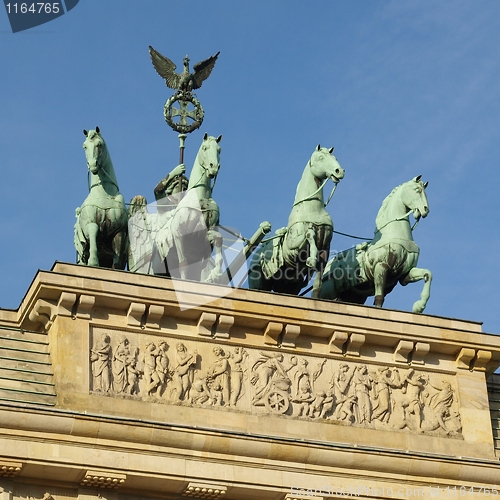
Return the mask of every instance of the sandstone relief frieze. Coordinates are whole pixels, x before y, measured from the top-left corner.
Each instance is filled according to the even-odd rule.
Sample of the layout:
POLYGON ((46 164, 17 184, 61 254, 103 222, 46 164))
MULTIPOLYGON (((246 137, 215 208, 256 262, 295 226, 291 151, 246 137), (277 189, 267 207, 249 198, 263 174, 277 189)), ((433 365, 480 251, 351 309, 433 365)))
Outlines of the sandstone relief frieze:
POLYGON ((208 341, 180 340, 163 336, 130 333, 94 328, 91 334, 89 364, 90 393, 160 403, 209 407, 302 419, 375 429, 398 430, 457 438, 461 438, 461 422, 455 381, 452 375, 400 367, 377 365, 282 352, 278 349, 268 350, 247 347, 223 345, 208 341))

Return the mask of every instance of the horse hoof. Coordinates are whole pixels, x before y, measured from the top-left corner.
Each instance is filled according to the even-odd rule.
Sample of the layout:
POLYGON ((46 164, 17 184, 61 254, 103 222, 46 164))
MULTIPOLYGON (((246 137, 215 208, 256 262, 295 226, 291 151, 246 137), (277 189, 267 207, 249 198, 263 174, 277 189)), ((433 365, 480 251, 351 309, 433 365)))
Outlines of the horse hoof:
POLYGON ((418 302, 415 302, 412 308, 412 312, 415 313, 420 314, 424 311, 425 307, 425 305, 422 305, 420 301, 416 301, 418 302))
POLYGON ((317 259, 313 259, 312 257, 308 257, 306 261, 306 266, 310 268, 316 268, 317 263, 317 259))

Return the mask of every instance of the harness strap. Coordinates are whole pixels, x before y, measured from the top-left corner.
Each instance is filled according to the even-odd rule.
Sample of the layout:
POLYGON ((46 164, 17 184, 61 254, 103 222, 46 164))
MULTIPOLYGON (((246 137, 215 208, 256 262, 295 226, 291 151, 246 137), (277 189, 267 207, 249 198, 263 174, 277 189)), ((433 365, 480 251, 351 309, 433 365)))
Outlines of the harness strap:
MULTIPOLYGON (((326 184, 330 178, 331 177, 327 177, 320 187, 310 195, 303 199, 296 202, 292 205, 292 208, 303 202, 308 201, 314 199, 314 196, 321 191, 326 184)), ((327 202, 324 205, 325 208, 328 205, 331 200, 336 189, 338 183, 334 182, 334 186, 330 195, 327 202)), ((310 168, 312 167, 311 160, 308 161, 308 165, 310 168)), ((319 199, 316 200, 320 201, 319 199)))
MULTIPOLYGON (((410 215, 413 211, 413 209, 411 209, 404 215, 398 218, 391 220, 387 222, 379 228, 378 227, 374 234, 376 234, 378 233, 385 227, 389 224, 397 221, 401 221, 403 220, 410 215)), ((415 225, 414 228, 416 225, 415 223, 415 225)))

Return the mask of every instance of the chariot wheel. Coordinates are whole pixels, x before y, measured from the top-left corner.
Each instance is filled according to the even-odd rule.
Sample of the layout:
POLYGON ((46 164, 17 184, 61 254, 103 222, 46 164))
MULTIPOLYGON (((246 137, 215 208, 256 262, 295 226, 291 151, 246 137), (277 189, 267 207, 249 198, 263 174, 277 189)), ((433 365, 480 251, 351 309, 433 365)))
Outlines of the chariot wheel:
POLYGON ((281 391, 271 391, 266 397, 264 402, 266 407, 270 412, 284 414, 288 409, 290 405, 289 394, 281 391))

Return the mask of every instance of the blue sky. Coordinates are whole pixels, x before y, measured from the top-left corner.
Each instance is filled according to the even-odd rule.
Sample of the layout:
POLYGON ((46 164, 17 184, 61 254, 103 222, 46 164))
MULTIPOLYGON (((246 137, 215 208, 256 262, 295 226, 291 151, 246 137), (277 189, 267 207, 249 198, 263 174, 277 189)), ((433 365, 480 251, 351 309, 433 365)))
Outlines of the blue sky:
MULTIPOLYGON (((419 265, 434 271, 432 294, 426 313, 482 321, 486 332, 500 333, 498 278, 500 273, 498 195, 500 144, 500 3, 496 1, 286 1, 194 1, 186 2, 81 0, 71 12, 41 27, 12 35, 5 11, 0 11, 0 148, 2 216, 0 220, 0 307, 17 308, 37 269, 50 269, 54 261, 76 262, 73 241, 74 212, 87 195, 87 170, 82 146, 82 130, 99 126, 109 148, 125 200, 141 193, 153 202, 153 187, 178 162, 178 138, 163 120, 163 104, 172 93, 152 68, 148 53, 149 44, 181 66, 186 52, 194 63, 221 51, 215 70, 197 94, 205 110, 204 124, 186 140, 186 163, 189 171, 204 133, 223 135, 220 171, 214 196, 220 206, 222 222, 250 236, 262 220, 271 220, 274 230, 286 224, 299 177, 317 143, 335 148, 335 154, 346 172, 328 208, 337 230, 370 238, 381 201, 394 187, 421 173, 429 181, 428 196, 431 212, 413 234, 421 249, 419 265)), ((408 311, 421 292, 421 283, 397 288, 386 299, 386 307, 408 311)), ((348 249, 355 241, 335 234, 331 250, 348 249)))

